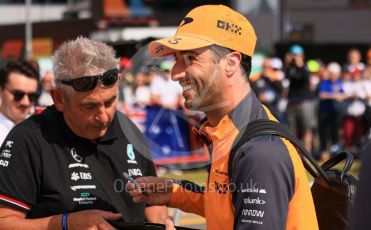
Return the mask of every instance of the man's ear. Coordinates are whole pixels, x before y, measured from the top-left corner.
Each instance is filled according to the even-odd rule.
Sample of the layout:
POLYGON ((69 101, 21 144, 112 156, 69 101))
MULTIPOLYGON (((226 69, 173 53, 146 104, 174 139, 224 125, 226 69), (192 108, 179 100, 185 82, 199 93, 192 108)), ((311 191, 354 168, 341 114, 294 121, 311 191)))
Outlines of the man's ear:
POLYGON ((240 64, 242 57, 242 55, 238 52, 232 52, 226 55, 226 64, 225 69, 228 77, 229 76, 233 76, 236 72, 237 70, 238 72, 240 68, 240 64))
POLYGON ((58 88, 52 88, 50 91, 51 96, 58 111, 63 112, 65 105, 65 99, 62 90, 58 88))

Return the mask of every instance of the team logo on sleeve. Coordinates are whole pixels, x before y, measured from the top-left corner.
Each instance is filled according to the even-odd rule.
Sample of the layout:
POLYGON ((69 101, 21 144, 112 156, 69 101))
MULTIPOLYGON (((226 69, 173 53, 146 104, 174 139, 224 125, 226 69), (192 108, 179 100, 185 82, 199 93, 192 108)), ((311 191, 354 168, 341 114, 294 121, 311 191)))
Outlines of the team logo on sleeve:
POLYGON ((5 142, 4 148, 1 153, 0 156, 1 160, 0 158, 0 166, 7 167, 8 167, 10 162, 9 163, 9 158, 11 158, 12 154, 11 155, 11 150, 10 150, 12 147, 14 142, 9 140, 5 142), (9 149, 6 149, 7 148, 9 149))
POLYGON ((129 159, 130 160, 127 160, 128 163, 137 164, 137 160, 136 162, 135 157, 134 149, 132 144, 127 144, 127 155, 129 159))

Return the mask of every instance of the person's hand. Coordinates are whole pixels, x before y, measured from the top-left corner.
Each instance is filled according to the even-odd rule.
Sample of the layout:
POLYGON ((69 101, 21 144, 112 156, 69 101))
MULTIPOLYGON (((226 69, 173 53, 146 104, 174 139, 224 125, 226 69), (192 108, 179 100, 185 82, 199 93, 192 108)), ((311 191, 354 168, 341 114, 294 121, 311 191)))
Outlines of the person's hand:
POLYGON ((176 230, 176 227, 175 229, 173 218, 170 216, 166 218, 165 225, 165 230, 176 230))
POLYGON ((96 210, 85 210, 83 211, 76 212, 72 213, 69 213, 67 221, 69 230, 91 229, 102 230, 113 230, 116 229, 107 222, 109 221, 113 221, 122 219, 122 214, 118 213, 114 213, 106 211, 96 210))
POLYGON ((168 205, 170 201, 171 197, 172 189, 173 184, 171 179, 156 177, 141 177, 136 179, 136 182, 140 184, 140 189, 135 187, 134 183, 128 183, 127 187, 131 196, 132 196, 135 203, 145 202, 151 205, 168 205))

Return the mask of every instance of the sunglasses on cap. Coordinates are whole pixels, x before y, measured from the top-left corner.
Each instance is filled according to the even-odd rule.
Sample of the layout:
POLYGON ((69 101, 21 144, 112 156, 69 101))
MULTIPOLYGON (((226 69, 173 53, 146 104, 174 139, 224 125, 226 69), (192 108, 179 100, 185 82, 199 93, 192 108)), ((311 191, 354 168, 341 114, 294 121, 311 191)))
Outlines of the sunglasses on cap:
POLYGON ((14 101, 19 102, 17 101, 21 101, 24 97, 26 94, 28 97, 29 101, 33 103, 36 102, 36 101, 40 95, 36 92, 30 93, 26 93, 20 90, 8 90, 7 88, 7 92, 8 91, 13 95, 14 101))
POLYGON ((72 86, 75 91, 81 92, 93 90, 96 87, 98 80, 106 87, 112 85, 116 83, 119 77, 118 76, 118 69, 112 69, 101 74, 93 76, 85 76, 69 80, 60 80, 60 82, 67 85, 72 86))

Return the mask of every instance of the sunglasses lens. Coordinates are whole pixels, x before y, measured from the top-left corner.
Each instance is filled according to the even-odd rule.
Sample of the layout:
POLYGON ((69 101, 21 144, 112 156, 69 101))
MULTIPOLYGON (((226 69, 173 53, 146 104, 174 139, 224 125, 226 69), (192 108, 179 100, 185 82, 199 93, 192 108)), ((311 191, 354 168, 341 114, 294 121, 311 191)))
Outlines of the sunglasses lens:
POLYGON ((35 93, 30 93, 32 94, 28 94, 29 100, 32 102, 34 102, 38 99, 39 95, 35 93))
POLYGON ((74 80, 73 81, 73 88, 77 91, 88 91, 94 89, 96 85, 97 79, 98 78, 88 77, 80 77, 82 78, 78 78, 74 80))
POLYGON ((111 71, 106 73, 102 76, 101 80, 104 86, 109 86, 115 83, 118 79, 118 72, 117 70, 113 70, 111 71))
POLYGON ((101 74, 96 76, 82 77, 71 80, 61 80, 62 83, 65 84, 72 86, 75 90, 81 92, 93 90, 96 86, 99 78, 100 80, 104 86, 109 86, 117 82, 118 78, 118 71, 117 69, 113 69, 101 74))
POLYGON ((14 99, 15 101, 19 101, 22 100, 23 96, 24 98, 25 93, 23 92, 18 91, 14 91, 13 93, 14 99))
POLYGON ((20 91, 16 91, 18 90, 12 92, 15 102, 16 101, 21 101, 25 95, 27 95, 30 102, 34 102, 38 99, 39 95, 40 94, 34 93, 28 93, 28 94, 24 92, 20 91))

